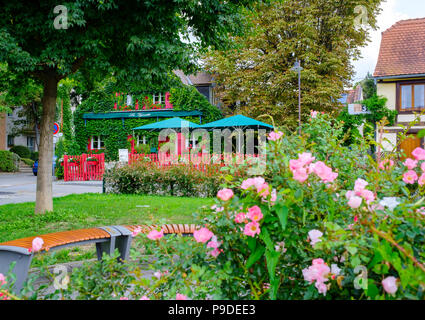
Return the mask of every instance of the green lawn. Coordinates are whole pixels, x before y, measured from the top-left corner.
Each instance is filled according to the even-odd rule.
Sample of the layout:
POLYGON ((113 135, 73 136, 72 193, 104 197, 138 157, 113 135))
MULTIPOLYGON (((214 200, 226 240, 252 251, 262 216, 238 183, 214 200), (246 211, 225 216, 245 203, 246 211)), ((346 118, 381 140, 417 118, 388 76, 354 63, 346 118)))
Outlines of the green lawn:
POLYGON ((203 206, 209 206, 213 204, 213 199, 151 196, 103 194, 83 194, 81 195, 72 195, 54 199, 54 212, 41 215, 34 215, 34 203, 9 204, 0 206, 0 242, 53 232, 99 226, 131 224, 150 224, 154 222, 158 223, 158 219, 163 219, 168 223, 191 223, 193 213, 203 206), (141 207, 146 205, 150 207, 141 207))

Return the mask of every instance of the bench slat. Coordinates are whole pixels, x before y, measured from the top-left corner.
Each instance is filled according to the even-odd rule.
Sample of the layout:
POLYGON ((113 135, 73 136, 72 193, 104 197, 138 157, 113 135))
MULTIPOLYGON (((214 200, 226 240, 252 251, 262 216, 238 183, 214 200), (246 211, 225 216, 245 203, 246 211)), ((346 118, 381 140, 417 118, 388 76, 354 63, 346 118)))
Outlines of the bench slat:
MULTIPOLYGON (((110 234, 104 230, 97 228, 93 228, 89 229, 85 229, 66 231, 48 234, 37 236, 43 239, 44 243, 42 249, 42 251, 59 246, 66 244, 83 241, 89 240, 106 238, 110 238, 110 234)), ((29 237, 0 243, 0 245, 5 246, 12 246, 24 248, 28 249, 32 248, 32 240, 37 237, 35 236, 29 237)))

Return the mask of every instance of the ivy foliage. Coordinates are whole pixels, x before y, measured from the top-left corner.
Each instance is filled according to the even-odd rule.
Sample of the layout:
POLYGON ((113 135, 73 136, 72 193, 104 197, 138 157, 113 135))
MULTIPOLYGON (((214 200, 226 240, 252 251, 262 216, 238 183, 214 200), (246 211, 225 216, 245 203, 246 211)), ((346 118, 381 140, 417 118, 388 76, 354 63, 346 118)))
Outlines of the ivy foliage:
MULTIPOLYGON (((105 144, 105 157, 107 161, 118 160, 118 149, 125 149, 128 145, 127 141, 129 135, 139 134, 146 136, 147 140, 151 142, 151 147, 157 147, 157 132, 144 131, 139 133, 133 131, 132 128, 144 125, 149 123, 156 122, 157 118, 124 119, 124 121, 118 119, 88 120, 84 122, 83 115, 90 112, 96 113, 109 112, 113 112, 115 93, 123 89, 122 84, 115 81, 107 81, 100 89, 93 91, 87 99, 83 101, 74 114, 75 134, 75 140, 78 147, 78 153, 82 153, 87 152, 88 141, 91 136, 101 136, 105 144)), ((202 122, 218 120, 222 118, 220 110, 214 106, 210 104, 206 98, 198 92, 195 88, 176 83, 174 76, 169 76, 168 81, 164 82, 162 86, 154 85, 150 87, 143 83, 138 86, 135 84, 123 87, 128 88, 139 94, 143 92, 149 93, 154 92, 170 92, 173 105, 173 110, 180 111, 199 110, 203 112, 202 122)), ((200 123, 199 117, 185 117, 185 119, 195 123, 200 123)), ((166 118, 161 118, 161 120, 166 120, 166 118)))
POLYGON ((377 95, 375 92, 371 97, 360 102, 372 113, 368 114, 350 115, 348 112, 348 108, 344 107, 338 116, 338 120, 343 121, 344 123, 344 134, 347 135, 346 140, 346 144, 350 144, 354 143, 357 139, 361 137, 358 127, 366 121, 367 127, 369 132, 371 126, 385 118, 388 120, 388 125, 391 126, 394 124, 396 118, 397 112, 396 110, 391 110, 386 107, 387 98, 377 95))

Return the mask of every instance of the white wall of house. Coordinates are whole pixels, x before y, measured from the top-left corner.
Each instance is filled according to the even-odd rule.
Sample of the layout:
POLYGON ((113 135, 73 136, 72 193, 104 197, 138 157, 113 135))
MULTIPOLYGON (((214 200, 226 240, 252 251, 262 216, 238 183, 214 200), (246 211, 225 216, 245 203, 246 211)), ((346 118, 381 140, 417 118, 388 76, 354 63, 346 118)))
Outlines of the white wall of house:
MULTIPOLYGON (((381 137, 380 133, 377 129, 376 141, 382 141, 383 151, 392 151, 397 144, 397 132, 399 132, 403 129, 397 125, 402 125, 407 127, 411 122, 418 120, 418 116, 421 123, 425 123, 425 115, 420 116, 412 113, 406 114, 398 114, 396 118, 396 124, 393 126, 384 128, 384 132, 381 137)), ((396 110, 397 88, 396 83, 377 83, 377 92, 378 96, 385 96, 388 100, 386 106, 388 108, 391 110, 396 110)), ((417 132, 418 130, 425 129, 425 126, 417 125, 411 127, 411 131, 417 132)))
POLYGON ((377 86, 377 95, 386 97, 388 99, 386 107, 390 109, 391 110, 396 110, 396 83, 378 83, 377 86))
POLYGON ((15 124, 15 121, 21 120, 25 120, 27 117, 20 117, 18 113, 22 110, 21 107, 16 107, 11 114, 7 114, 6 127, 7 150, 9 150, 11 146, 9 143, 9 139, 13 140, 13 145, 15 146, 20 145, 28 147, 32 151, 38 151, 37 145, 36 141, 39 141, 39 135, 36 137, 35 133, 23 134, 22 133, 18 134, 16 133, 23 129, 26 125, 25 123, 21 124, 15 124))

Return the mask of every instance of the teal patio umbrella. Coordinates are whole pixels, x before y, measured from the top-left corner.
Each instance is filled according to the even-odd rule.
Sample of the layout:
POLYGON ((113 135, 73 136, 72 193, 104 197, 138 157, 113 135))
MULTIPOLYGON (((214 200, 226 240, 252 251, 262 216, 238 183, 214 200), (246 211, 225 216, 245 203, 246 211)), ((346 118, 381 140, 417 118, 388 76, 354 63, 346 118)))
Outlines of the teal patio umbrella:
POLYGON ((172 129, 176 129, 184 127, 193 128, 197 128, 201 127, 201 126, 195 123, 182 119, 178 117, 173 118, 148 124, 134 128, 132 129, 135 130, 153 130, 172 129))

